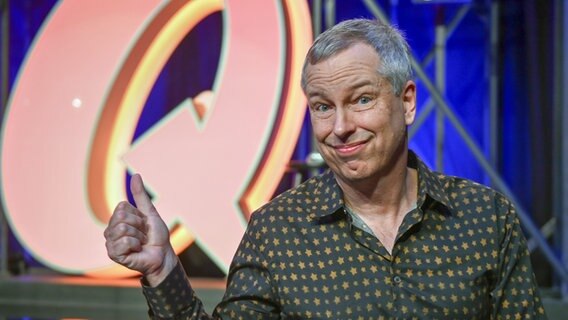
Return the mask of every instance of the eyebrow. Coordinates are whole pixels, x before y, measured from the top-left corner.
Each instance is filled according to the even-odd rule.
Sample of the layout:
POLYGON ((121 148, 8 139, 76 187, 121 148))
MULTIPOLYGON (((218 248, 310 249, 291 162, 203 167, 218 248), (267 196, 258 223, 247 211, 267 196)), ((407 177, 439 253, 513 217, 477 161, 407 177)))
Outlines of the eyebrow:
POLYGON ((353 83, 349 86, 349 89, 355 89, 366 86, 370 86, 374 85, 373 81, 367 80, 361 80, 353 83))

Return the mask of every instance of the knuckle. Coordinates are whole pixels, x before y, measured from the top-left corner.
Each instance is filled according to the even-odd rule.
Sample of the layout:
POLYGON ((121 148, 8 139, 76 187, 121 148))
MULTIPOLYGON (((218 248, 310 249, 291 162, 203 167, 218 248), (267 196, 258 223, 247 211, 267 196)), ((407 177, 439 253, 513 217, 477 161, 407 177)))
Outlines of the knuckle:
POLYGON ((118 203, 117 208, 118 209, 122 210, 126 210, 130 207, 130 203, 127 201, 122 201, 118 203))
POLYGON ((121 223, 116 226, 117 231, 120 235, 124 235, 127 234, 128 230, 128 226, 124 223, 121 223))
POLYGON ((122 246, 127 248, 131 246, 131 242, 130 239, 126 237, 123 237, 118 240, 118 241, 121 246, 122 244, 122 246))
POLYGON ((120 221, 125 220, 128 215, 126 211, 127 210, 117 209, 119 210, 115 211, 115 214, 114 214, 117 220, 120 221))
POLYGON ((107 241, 106 243, 107 255, 110 259, 115 260, 117 256, 116 252, 113 245, 109 242, 107 241))
POLYGON ((123 201, 119 202, 117 206, 116 206, 113 214, 118 217, 120 218, 124 218, 127 214, 131 207, 131 205, 126 201, 123 201))

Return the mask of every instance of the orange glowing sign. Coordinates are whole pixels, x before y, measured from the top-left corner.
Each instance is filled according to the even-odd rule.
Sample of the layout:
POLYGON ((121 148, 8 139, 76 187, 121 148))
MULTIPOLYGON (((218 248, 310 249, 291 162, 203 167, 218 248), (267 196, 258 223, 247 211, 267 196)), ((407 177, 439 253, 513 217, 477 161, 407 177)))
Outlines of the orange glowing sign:
POLYGON ((134 273, 110 262, 106 254, 102 232, 116 203, 126 198, 126 171, 141 172, 147 185, 155 196, 155 204, 170 227, 172 243, 178 253, 197 240, 213 261, 226 270, 242 234, 250 212, 264 203, 272 196, 291 156, 302 124, 305 102, 299 84, 302 60, 311 40, 309 12, 305 1, 227 0, 135 0, 111 1, 92 0, 88 1, 63 1, 55 8, 39 33, 19 74, 3 124, 1 164, 3 203, 10 225, 19 240, 39 261, 59 271, 106 277, 123 277, 134 273), (224 26, 221 59, 213 88, 194 97, 190 97, 131 145, 139 117, 154 83, 175 48, 198 23, 212 13, 222 11, 224 26))

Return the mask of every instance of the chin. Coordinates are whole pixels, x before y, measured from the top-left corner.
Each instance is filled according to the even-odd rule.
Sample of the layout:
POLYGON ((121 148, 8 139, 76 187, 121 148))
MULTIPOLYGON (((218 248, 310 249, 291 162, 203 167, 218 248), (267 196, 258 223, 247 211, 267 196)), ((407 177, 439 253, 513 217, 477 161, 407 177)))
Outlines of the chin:
POLYGON ((356 182, 363 181, 371 177, 371 175, 366 168, 349 168, 343 167, 338 170, 334 170, 334 171, 340 178, 341 179, 346 181, 356 182))

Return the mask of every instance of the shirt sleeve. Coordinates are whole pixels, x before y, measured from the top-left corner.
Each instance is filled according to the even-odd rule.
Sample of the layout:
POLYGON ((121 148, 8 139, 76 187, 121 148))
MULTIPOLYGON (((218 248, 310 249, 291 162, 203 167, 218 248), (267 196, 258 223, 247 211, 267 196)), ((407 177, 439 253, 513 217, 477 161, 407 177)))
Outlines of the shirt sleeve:
POLYGON ((501 233, 501 242, 498 260, 498 266, 496 284, 491 293, 492 305, 492 319, 547 319, 531 265, 530 256, 516 211, 508 200, 499 195, 496 201, 498 225, 501 233))
POLYGON ((181 264, 179 262, 177 265, 163 281, 156 287, 151 287, 142 279, 143 292, 146 298, 149 308, 148 312, 150 319, 214 319, 205 312, 202 302, 195 294, 192 288, 181 264))
POLYGON ((229 272, 226 291, 222 301, 215 308, 213 315, 209 315, 205 312, 202 302, 195 294, 192 288, 183 268, 180 263, 171 272, 157 287, 149 287, 142 281, 143 291, 150 309, 149 313, 150 319, 193 319, 197 320, 212 319, 280 319, 280 311, 277 296, 277 290, 271 279, 267 261, 261 249, 266 247, 261 244, 260 232, 255 231, 256 221, 254 215, 233 259, 229 272))

